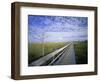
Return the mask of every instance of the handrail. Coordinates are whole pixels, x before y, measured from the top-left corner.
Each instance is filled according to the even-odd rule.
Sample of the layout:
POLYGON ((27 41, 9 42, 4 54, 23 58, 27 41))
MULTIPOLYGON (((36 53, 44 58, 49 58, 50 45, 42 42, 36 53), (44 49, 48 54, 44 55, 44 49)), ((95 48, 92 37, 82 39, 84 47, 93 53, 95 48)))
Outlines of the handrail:
POLYGON ((44 56, 37 60, 32 62, 30 65, 31 66, 39 66, 43 64, 50 59, 63 50, 68 47, 71 43, 69 43, 69 44, 53 52, 48 54, 49 55, 44 56))
POLYGON ((62 51, 56 58, 49 63, 49 65, 52 65, 63 53, 62 51))

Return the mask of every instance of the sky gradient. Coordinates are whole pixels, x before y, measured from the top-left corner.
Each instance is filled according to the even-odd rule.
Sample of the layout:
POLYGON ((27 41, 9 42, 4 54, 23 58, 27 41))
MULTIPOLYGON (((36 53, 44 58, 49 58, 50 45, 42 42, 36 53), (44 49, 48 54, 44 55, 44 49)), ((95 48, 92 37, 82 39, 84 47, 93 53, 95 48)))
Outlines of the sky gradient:
POLYGON ((43 40, 46 42, 60 42, 75 41, 82 41, 87 40, 88 35, 87 30, 88 32, 88 18, 86 17, 79 17, 63 16, 46 16, 32 15, 28 15, 28 41, 31 42, 41 42, 43 40))

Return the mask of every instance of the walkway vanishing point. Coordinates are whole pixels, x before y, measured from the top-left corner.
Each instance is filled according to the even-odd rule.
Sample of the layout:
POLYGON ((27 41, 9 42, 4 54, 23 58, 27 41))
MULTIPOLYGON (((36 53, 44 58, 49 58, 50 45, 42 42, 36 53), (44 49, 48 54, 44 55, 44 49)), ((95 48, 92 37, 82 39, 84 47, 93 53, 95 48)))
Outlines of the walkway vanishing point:
POLYGON ((45 56, 40 58, 40 59, 37 60, 32 62, 29 66, 42 66, 55 65, 67 65, 76 64, 75 56, 74 45, 73 43, 70 43, 65 46, 49 54, 45 56))

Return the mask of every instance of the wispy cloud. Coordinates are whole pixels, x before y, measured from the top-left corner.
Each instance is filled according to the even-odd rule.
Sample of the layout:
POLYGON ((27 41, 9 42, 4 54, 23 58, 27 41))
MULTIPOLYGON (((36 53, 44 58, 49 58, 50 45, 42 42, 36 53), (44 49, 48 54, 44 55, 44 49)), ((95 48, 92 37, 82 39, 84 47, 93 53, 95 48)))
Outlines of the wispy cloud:
POLYGON ((41 37, 43 37, 43 34, 49 36, 45 38, 44 37, 45 41, 49 42, 64 41, 68 41, 83 40, 87 40, 87 32, 88 22, 88 18, 86 17, 75 17, 65 16, 67 17, 63 16, 39 16, 29 15, 28 18, 28 30, 29 42, 37 42, 41 41, 41 37))

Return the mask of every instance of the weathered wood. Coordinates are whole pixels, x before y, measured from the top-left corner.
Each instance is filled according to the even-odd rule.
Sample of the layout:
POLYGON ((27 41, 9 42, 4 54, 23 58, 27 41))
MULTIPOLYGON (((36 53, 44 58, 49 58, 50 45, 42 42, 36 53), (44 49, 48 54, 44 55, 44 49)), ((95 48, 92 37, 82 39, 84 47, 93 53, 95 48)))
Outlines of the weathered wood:
POLYGON ((72 43, 69 43, 69 44, 53 52, 37 60, 32 62, 30 65, 31 66, 39 66, 43 64, 50 59, 60 52, 62 51, 70 45, 72 43))
POLYGON ((66 48, 64 52, 61 56, 57 61, 52 64, 54 65, 69 65, 76 64, 75 53, 74 48, 74 44, 73 43, 68 47, 66 48))

